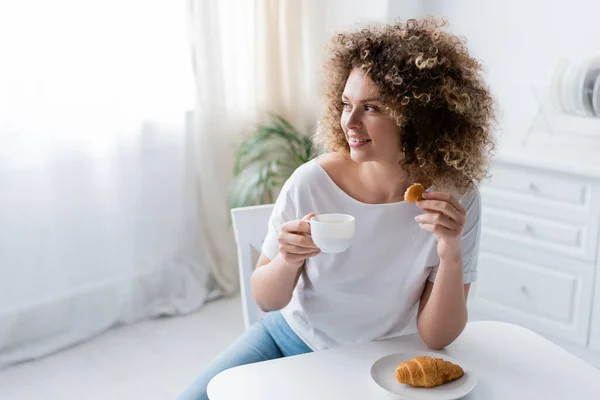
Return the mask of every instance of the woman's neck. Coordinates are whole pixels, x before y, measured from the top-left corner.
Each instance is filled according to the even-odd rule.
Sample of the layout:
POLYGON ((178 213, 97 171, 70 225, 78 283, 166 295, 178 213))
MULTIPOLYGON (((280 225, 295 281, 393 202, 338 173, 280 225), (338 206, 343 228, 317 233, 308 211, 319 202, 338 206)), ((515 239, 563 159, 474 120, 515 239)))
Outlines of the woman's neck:
POLYGON ((386 164, 378 162, 362 162, 357 165, 359 179, 365 191, 369 193, 370 203, 389 203, 402 201, 406 190, 414 181, 414 177, 400 165, 396 164, 386 164))

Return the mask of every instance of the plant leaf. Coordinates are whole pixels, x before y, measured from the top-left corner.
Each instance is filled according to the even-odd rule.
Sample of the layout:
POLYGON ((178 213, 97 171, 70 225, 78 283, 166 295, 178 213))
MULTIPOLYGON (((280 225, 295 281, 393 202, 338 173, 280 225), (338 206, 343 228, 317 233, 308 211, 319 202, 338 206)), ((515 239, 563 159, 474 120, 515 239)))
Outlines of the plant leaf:
POLYGON ((313 156, 313 148, 311 138, 307 135, 300 132, 281 116, 272 113, 270 119, 265 123, 259 124, 253 135, 242 140, 237 146, 234 152, 234 178, 230 187, 228 202, 230 208, 272 202, 284 183, 299 166, 310 160, 313 156))

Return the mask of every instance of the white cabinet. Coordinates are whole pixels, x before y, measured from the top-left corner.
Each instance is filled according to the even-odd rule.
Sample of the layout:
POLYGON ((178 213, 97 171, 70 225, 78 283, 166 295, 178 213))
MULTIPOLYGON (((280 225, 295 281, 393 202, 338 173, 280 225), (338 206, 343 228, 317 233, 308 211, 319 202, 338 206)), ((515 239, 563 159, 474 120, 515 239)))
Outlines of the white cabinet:
POLYGON ((596 272, 595 286, 596 290, 592 307, 593 310, 591 320, 591 325, 589 342, 589 346, 595 351, 600 352, 600 268, 596 272))
POLYGON ((598 257, 600 217, 600 175, 570 172, 556 168, 541 167, 532 162, 497 159, 491 168, 491 178, 481 185, 482 207, 482 227, 478 277, 469 300, 469 310, 486 318, 509 321, 527 327, 556 341, 565 343, 581 352, 600 351, 600 270, 598 257))

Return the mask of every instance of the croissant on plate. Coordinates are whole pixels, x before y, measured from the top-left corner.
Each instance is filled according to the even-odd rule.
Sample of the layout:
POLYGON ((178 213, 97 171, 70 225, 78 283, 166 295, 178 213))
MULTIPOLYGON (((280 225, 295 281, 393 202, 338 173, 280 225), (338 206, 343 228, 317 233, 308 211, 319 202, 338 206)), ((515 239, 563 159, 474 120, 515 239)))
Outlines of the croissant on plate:
POLYGON ((396 379, 401 383, 408 384, 412 386, 423 387, 434 387, 458 379, 464 375, 464 371, 460 366, 448 361, 446 361, 441 358, 435 358, 427 356, 419 356, 407 361, 405 361, 399 364, 396 369, 396 379))

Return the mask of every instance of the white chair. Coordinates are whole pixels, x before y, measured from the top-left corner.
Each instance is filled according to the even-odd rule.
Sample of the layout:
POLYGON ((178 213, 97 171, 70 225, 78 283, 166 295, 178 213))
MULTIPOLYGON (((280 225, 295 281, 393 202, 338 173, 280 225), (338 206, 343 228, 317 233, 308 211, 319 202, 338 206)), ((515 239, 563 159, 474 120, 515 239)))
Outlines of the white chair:
POLYGON ((245 328, 246 330, 262 316, 262 312, 255 302, 251 292, 250 279, 257 260, 252 254, 256 253, 260 254, 263 242, 268 230, 268 221, 274 206, 273 204, 236 208, 231 210, 232 221, 237 248, 239 273, 241 296, 245 328))

